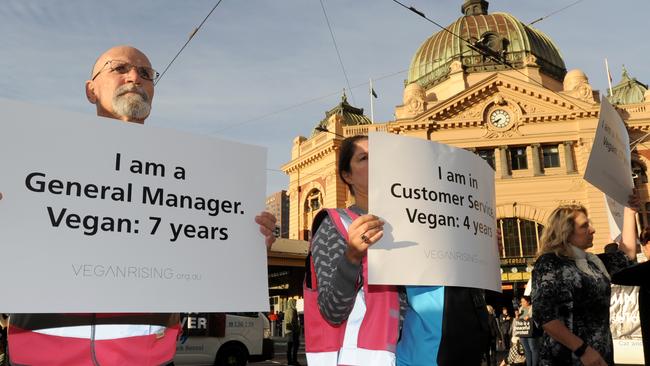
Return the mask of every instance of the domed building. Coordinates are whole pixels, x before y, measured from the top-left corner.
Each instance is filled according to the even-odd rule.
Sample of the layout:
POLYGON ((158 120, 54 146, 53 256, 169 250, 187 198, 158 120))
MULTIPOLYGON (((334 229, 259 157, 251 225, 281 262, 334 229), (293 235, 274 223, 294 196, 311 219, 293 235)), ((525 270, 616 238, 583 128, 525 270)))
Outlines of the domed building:
MULTIPOLYGON (((312 217, 322 207, 346 207, 354 201, 335 172, 341 137, 380 131, 417 137, 471 150, 487 161, 496 172, 497 221, 503 233, 502 276, 504 291, 521 291, 530 274, 545 221, 550 213, 558 204, 576 201, 586 205, 596 231, 593 252, 601 253, 604 245, 612 241, 603 194, 583 179, 599 116, 601 94, 592 88, 587 75, 581 70, 567 70, 558 46, 543 32, 523 23, 509 13, 488 13, 488 2, 483 0, 466 0, 461 7, 462 15, 444 30, 434 33, 416 50, 411 61, 401 103, 395 109, 395 120, 384 123, 370 123, 361 109, 353 109, 345 100, 321 121, 310 138, 298 137, 294 139, 291 158, 281 169, 290 177, 288 192, 290 199, 290 239, 305 240, 309 238, 312 217)), ((650 96, 645 85, 624 74, 623 79, 610 98, 627 124, 634 148, 633 168, 643 203, 649 201, 646 171, 650 145, 644 146, 650 127, 650 96)), ((641 214, 643 224, 650 224, 648 204, 641 214)))
POLYGON ((451 68, 459 68, 453 63, 459 63, 467 74, 500 71, 508 71, 514 68, 521 69, 527 66, 537 65, 543 75, 556 81, 555 84, 545 79, 549 86, 560 87, 566 71, 560 52, 550 38, 540 31, 525 25, 513 16, 506 13, 487 14, 488 3, 484 1, 468 1, 462 6, 464 16, 445 28, 449 31, 441 31, 434 34, 422 44, 413 57, 408 74, 408 83, 416 82, 424 88, 429 89, 449 78, 453 72, 451 68), (487 54, 481 54, 476 50, 485 50, 487 54), (490 59, 489 54, 495 57, 490 59), (497 59, 505 61, 501 63, 497 59))
POLYGON ((608 99, 612 104, 621 105, 642 103, 648 95, 648 86, 629 76, 627 69, 623 68, 621 80, 617 85, 612 88, 611 93, 608 97, 608 99))

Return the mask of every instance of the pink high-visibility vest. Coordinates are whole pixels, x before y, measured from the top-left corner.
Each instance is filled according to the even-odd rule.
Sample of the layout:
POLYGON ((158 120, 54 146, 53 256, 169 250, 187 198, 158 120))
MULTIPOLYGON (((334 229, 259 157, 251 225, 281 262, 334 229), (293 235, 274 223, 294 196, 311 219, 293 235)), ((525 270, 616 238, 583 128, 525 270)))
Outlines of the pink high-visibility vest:
MULTIPOLYGON (((362 260, 363 276, 363 291, 358 292, 352 312, 346 321, 339 325, 333 325, 323 318, 318 305, 318 283, 314 269, 313 260, 310 255, 309 263, 311 274, 306 280, 303 287, 305 332, 305 342, 308 364, 312 366, 361 365, 383 366, 395 364, 395 351, 398 338, 399 316, 399 298, 396 286, 367 285, 367 257, 362 260)), ((347 241, 348 237, 347 228, 351 222, 347 219, 353 220, 359 216, 348 209, 344 210, 348 217, 342 216, 342 210, 326 209, 327 213, 342 237, 347 241)))
POLYGON ((180 325, 163 324, 165 316, 172 318, 169 314, 32 314, 28 315, 17 314, 11 316, 8 332, 9 355, 11 364, 17 366, 28 365, 61 366, 95 366, 95 359, 99 365, 151 366, 165 365, 173 361, 180 325), (161 318, 158 325, 149 324, 153 318, 161 318), (12 317, 17 318, 17 324, 12 324, 12 317))

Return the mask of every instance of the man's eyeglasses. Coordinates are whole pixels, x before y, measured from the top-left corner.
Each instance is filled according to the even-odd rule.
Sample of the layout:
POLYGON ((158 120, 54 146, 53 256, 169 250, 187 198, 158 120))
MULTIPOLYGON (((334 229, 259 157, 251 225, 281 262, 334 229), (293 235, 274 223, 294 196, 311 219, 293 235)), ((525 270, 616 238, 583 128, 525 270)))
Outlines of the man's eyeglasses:
POLYGON ((159 77, 159 73, 151 67, 143 66, 137 66, 127 62, 118 60, 108 60, 102 67, 92 78, 91 80, 95 80, 100 73, 106 69, 107 65, 112 72, 116 72, 120 74, 125 74, 129 72, 134 68, 136 68, 138 75, 142 78, 146 80, 155 81, 159 77))

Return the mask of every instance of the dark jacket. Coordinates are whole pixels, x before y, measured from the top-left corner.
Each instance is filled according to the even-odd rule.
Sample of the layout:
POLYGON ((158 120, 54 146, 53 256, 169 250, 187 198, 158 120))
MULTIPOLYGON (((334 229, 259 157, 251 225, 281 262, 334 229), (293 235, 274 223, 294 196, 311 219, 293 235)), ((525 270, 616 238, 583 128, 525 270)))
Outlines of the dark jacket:
POLYGON ((511 334, 512 326, 512 317, 508 315, 508 316, 504 315, 502 312, 499 316, 498 320, 501 331, 504 336, 509 335, 511 334))
POLYGON ((476 355, 482 355, 489 345, 489 329, 488 314, 483 290, 471 288, 446 286, 442 335, 437 361, 439 366, 450 365, 467 365, 476 364, 476 355))

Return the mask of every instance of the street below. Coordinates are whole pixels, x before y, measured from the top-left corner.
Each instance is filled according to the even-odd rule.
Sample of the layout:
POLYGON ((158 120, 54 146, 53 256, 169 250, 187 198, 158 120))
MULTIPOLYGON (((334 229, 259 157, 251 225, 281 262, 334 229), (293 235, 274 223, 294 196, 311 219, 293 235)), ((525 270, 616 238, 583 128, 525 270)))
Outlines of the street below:
MULTIPOLYGON (((286 353, 287 347, 287 343, 285 339, 281 337, 273 337, 274 341, 274 357, 271 359, 258 362, 250 362, 249 365, 261 366, 282 365, 287 365, 287 357, 286 353)), ((298 361, 300 365, 307 365, 305 353, 304 341, 304 337, 301 337, 301 343, 298 354, 298 361)))

